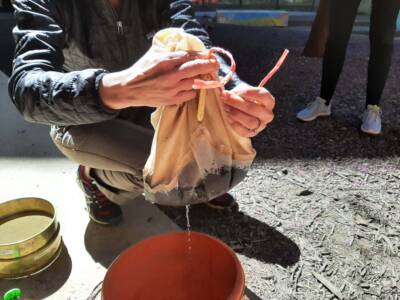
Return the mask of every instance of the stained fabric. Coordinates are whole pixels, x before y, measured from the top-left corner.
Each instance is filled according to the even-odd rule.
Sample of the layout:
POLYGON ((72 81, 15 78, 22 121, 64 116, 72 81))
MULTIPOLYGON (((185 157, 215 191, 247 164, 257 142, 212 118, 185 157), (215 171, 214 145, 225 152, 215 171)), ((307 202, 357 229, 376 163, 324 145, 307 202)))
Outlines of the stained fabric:
MULTIPOLYGON (((241 181, 245 176, 256 154, 250 139, 237 135, 227 121, 220 96, 221 88, 206 89, 204 113, 202 119, 198 118, 199 102, 198 97, 179 105, 158 108, 152 115, 152 124, 155 130, 151 151, 143 172, 145 195, 149 201, 166 205, 177 206, 205 202, 225 193, 241 181)), ((200 39, 180 29, 172 28, 159 31, 153 39, 153 45, 150 51, 163 52, 183 51, 196 52, 206 51, 206 47, 200 39)), ((210 74, 202 79, 218 81, 217 74, 210 74)))

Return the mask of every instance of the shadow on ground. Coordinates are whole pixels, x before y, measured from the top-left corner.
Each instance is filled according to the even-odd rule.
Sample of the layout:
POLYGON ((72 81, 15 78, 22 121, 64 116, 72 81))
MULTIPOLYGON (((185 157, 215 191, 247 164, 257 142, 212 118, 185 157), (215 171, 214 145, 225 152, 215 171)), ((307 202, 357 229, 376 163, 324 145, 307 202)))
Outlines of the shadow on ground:
POLYGON ((245 293, 246 297, 247 295, 248 300, 263 300, 259 297, 253 292, 248 288, 246 286, 245 293))
POLYGON ((92 221, 88 224, 85 234, 85 246, 89 254, 92 256, 93 260, 108 268, 109 266, 119 254, 134 244, 148 237, 170 231, 177 230, 177 226, 163 214, 159 210, 155 209, 151 203, 145 201, 143 197, 138 197, 137 199, 127 202, 123 207, 124 218, 121 224, 117 226, 106 226, 97 224, 92 221))
MULTIPOLYGON (((265 263, 278 264, 284 267, 291 266, 298 262, 300 257, 300 249, 293 241, 272 227, 256 219, 246 215, 241 212, 236 210, 223 212, 208 207, 204 205, 195 205, 190 208, 190 221, 191 229, 195 231, 205 232, 222 240, 238 253, 246 256, 250 258, 254 258, 265 263)), ((185 208, 160 207, 169 217, 183 229, 187 226, 186 219, 185 208)))
POLYGON ((40 273, 26 278, 15 280, 0 280, 0 295, 13 288, 17 287, 21 289, 24 299, 43 299, 51 295, 60 289, 69 278, 72 268, 72 262, 67 249, 63 243, 62 246, 63 248, 59 258, 47 269, 40 273))
MULTIPOLYGON (((238 253, 263 262, 273 264, 278 264, 284 267, 291 266, 297 263, 300 257, 299 247, 290 239, 275 229, 256 219, 235 210, 224 212, 217 211, 204 205, 196 205, 191 208, 190 213, 191 228, 196 231, 205 232, 222 240, 238 253)), ((103 226, 92 222, 88 224, 85 234, 85 248, 95 261, 108 268, 113 261, 125 250, 136 243, 150 236, 179 229, 173 222, 183 229, 186 229, 185 208, 159 207, 170 218, 153 215, 154 209, 150 210, 148 208, 153 205, 142 198, 127 203, 123 209, 125 217, 123 223, 118 226, 103 226)), ((252 299, 257 299, 255 295, 252 299)))

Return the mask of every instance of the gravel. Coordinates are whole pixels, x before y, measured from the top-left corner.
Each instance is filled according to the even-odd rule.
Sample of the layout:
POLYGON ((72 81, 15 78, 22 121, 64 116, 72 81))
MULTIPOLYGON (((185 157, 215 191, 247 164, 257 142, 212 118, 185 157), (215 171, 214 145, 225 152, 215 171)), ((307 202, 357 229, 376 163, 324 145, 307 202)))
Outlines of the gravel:
MULTIPOLYGON (((383 98, 383 134, 378 137, 369 137, 359 133, 360 117, 364 106, 368 52, 368 37, 354 34, 349 45, 347 59, 333 102, 333 116, 307 124, 296 121, 295 113, 318 95, 322 60, 300 57, 308 32, 294 28, 270 28, 217 25, 211 31, 215 44, 231 50, 237 60, 239 76, 255 85, 275 62, 284 48, 292 50, 287 62, 268 87, 277 100, 276 118, 267 130, 253 141, 258 155, 247 178, 232 191, 239 201, 239 211, 219 212, 201 205, 193 206, 190 212, 192 228, 218 237, 231 246, 239 256, 246 272, 247 296, 251 299, 400 299, 400 238, 400 117, 400 88, 398 82, 400 71, 400 40, 396 40, 392 67, 383 98)), ((186 227, 185 210, 163 207, 164 211, 182 228, 186 227)))

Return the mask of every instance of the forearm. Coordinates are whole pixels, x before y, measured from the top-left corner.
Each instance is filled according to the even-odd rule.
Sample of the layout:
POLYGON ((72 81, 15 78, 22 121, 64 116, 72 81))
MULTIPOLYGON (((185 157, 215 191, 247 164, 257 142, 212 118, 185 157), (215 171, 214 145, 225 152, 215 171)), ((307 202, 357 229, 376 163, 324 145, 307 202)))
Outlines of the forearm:
POLYGON ((98 90, 100 81, 105 71, 103 70, 88 69, 81 71, 67 73, 63 73, 51 71, 33 70, 28 72, 18 73, 16 71, 10 79, 9 86, 9 92, 16 107, 27 121, 38 123, 64 125, 76 125, 100 122, 114 118, 119 112, 106 108, 102 103, 100 99, 98 90))

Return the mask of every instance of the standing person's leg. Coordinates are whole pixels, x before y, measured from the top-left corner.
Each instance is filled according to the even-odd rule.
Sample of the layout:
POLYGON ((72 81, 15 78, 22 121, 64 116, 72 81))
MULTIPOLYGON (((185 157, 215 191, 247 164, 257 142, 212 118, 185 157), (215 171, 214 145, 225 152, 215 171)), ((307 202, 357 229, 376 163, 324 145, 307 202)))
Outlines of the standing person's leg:
POLYGON ((355 17, 356 17, 359 4, 361 0, 332 0, 330 3, 329 33, 324 55, 323 62, 321 86, 320 96, 297 114, 297 118, 303 121, 311 121, 322 116, 329 116, 331 113, 331 109, 330 102, 334 93, 344 63, 347 45, 350 38, 355 17))
POLYGON ((323 65, 321 87, 320 97, 326 101, 326 104, 329 104, 333 96, 345 60, 346 50, 351 34, 354 22, 360 2, 360 0, 332 0, 331 5, 330 24, 329 35, 323 60, 323 65))
POLYGON ((389 71, 391 63, 393 48, 393 42, 396 30, 396 22, 400 6, 400 0, 373 0, 370 29, 370 57, 368 69, 367 100, 367 105, 379 105, 379 104, 389 71))
POLYGON ((370 28, 370 56, 368 70, 367 95, 366 108, 362 121, 361 130, 366 133, 375 135, 380 134, 382 129, 381 120, 381 110, 379 106, 382 94, 390 68, 393 48, 393 42, 396 29, 396 20, 399 12, 400 0, 387 0, 383 1, 377 0, 373 0, 370 28))

